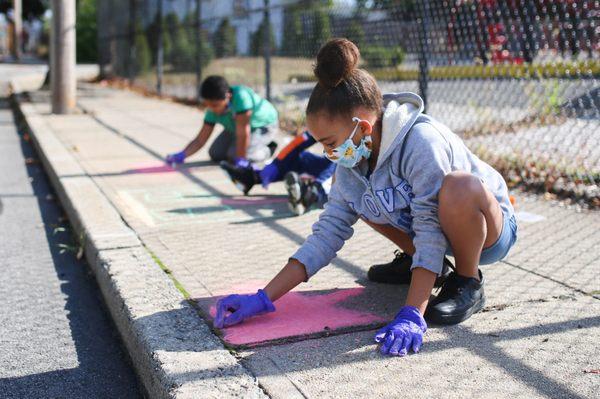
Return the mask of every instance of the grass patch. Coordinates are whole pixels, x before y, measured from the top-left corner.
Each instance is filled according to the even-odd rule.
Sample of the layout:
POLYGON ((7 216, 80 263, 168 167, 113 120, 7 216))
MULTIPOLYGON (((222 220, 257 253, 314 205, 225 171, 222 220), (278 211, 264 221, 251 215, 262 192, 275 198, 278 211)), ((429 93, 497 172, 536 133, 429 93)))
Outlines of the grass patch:
MULTIPOLYGON (((549 64, 528 64, 466 65, 441 66, 429 68, 429 79, 489 79, 496 78, 529 79, 568 78, 600 78, 600 60, 574 61, 560 62, 549 64)), ((376 69, 368 69, 377 80, 411 81, 418 80, 419 73, 418 69, 406 68, 400 66, 376 69)), ((311 73, 302 73, 290 77, 294 79, 305 82, 317 80, 311 73)))
MULTIPOLYGON (((263 57, 227 57, 213 60, 202 72, 204 77, 211 75, 219 75, 223 76, 228 80, 230 84, 242 84, 250 86, 261 86, 265 84, 265 63, 263 57)), ((293 76, 311 73, 312 69, 313 60, 306 58, 271 57, 271 82, 274 84, 290 82, 293 76)), ((167 64, 164 69, 163 80, 163 86, 174 85, 195 85, 196 79, 195 72, 191 71, 187 72, 175 72, 167 64)), ((156 74, 154 70, 152 72, 136 77, 136 84, 144 84, 148 86, 155 86, 156 82, 156 74)))
POLYGON ((187 291, 176 278, 172 275, 172 271, 157 257, 155 253, 145 246, 144 247, 158 266, 162 269, 164 273, 168 275, 173 282, 175 286, 183 295, 186 300, 190 300, 191 298, 190 294, 187 291))

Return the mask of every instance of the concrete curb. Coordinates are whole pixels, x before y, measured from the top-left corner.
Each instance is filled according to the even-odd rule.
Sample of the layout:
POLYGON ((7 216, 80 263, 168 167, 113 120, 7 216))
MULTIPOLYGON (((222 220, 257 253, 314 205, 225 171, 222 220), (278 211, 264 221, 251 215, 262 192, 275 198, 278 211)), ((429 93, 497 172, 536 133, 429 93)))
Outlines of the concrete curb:
MULTIPOLYGON (((55 190, 77 234, 85 240, 85 255, 92 269, 112 317, 119 331, 143 386, 150 398, 181 398, 266 397, 257 380, 221 343, 177 289, 172 281, 159 267, 135 234, 124 222, 118 212, 54 134, 41 115, 17 94, 12 97, 14 106, 28 125, 32 140, 55 190)), ((52 116, 58 118, 67 118, 70 116, 52 116)))

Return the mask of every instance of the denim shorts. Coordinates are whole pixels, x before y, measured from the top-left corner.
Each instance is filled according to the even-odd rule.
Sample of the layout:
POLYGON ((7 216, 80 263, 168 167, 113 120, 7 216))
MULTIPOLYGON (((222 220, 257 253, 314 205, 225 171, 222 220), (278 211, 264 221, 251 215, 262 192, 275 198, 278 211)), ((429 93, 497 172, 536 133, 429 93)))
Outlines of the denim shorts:
MULTIPOLYGON (((508 217, 505 212, 503 215, 503 225, 501 234, 495 243, 482 251, 479 264, 482 265, 491 264, 499 261, 505 258, 517 239, 517 232, 518 230, 515 216, 508 217)), ((446 255, 452 255, 451 247, 449 245, 446 251, 446 255)))

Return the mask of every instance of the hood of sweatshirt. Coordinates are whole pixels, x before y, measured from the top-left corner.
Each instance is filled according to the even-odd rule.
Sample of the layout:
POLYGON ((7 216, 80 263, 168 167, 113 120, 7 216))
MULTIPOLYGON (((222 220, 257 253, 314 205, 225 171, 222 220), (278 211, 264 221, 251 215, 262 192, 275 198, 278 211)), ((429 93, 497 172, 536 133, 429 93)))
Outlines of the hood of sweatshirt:
POLYGON ((391 93, 383 95, 384 105, 384 110, 382 118, 382 128, 379 155, 375 169, 376 171, 395 150, 401 146, 407 134, 410 130, 425 107, 423 101, 417 94, 409 92, 401 92, 399 93, 391 93))

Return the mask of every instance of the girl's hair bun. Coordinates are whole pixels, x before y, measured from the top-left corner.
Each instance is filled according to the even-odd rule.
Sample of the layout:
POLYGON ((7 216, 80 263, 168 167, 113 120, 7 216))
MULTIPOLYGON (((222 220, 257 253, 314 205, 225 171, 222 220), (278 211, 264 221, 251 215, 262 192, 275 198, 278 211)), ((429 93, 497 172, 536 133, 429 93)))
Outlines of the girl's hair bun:
POLYGON ((352 75, 352 73, 357 67, 359 61, 360 53, 358 48, 354 43, 349 40, 341 38, 337 38, 329 41, 322 46, 317 55, 317 62, 314 68, 314 73, 318 80, 319 84, 327 88, 334 88, 346 79, 352 75))

